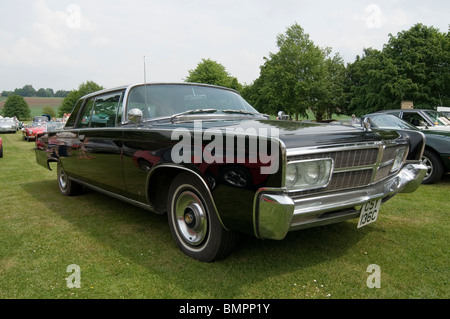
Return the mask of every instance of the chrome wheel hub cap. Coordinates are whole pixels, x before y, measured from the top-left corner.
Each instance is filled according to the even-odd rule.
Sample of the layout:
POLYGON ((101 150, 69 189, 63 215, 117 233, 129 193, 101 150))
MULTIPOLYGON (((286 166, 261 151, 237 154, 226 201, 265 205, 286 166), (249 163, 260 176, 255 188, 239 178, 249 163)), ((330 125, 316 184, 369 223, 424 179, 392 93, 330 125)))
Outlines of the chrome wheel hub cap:
POLYGON ((196 246, 202 243, 207 234, 208 226, 208 221, 205 209, 199 197, 194 193, 190 191, 183 191, 177 198, 175 204, 175 212, 178 231, 184 241, 191 245, 196 246))

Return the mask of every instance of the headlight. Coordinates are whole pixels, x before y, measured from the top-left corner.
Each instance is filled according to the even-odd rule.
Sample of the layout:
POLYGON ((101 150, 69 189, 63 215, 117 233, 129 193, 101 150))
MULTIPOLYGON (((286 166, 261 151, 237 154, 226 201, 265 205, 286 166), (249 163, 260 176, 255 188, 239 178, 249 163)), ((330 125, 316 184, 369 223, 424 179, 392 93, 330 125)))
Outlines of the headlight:
POLYGON ((401 167, 402 166, 407 154, 407 148, 405 147, 401 148, 400 148, 397 150, 395 155, 393 164, 391 168, 391 172, 394 172, 400 169, 401 167))
POLYGON ((305 190, 318 188, 327 186, 330 180, 333 169, 333 161, 330 157, 326 159, 309 160, 301 161, 296 161, 288 163, 286 169, 285 184, 288 189, 293 190, 305 190))

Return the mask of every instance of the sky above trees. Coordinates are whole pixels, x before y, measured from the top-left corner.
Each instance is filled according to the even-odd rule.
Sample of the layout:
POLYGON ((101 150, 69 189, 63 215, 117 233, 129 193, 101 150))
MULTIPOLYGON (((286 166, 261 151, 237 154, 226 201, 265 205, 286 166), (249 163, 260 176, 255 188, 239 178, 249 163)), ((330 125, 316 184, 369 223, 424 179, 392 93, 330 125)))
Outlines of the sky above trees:
POLYGON ((114 1, 104 0, 89 1, 85 0, 18 0, 2 3, 2 12, 6 12, 0 21, 0 91, 10 91, 28 84, 36 88, 52 88, 56 91, 76 89, 81 82, 91 80, 107 88, 144 80, 143 57, 146 56, 147 81, 152 82, 178 82, 186 78, 191 70, 203 59, 211 59, 225 66, 229 73, 241 83, 250 84, 259 77, 260 67, 270 52, 277 52, 276 37, 297 22, 319 47, 331 47, 334 53, 339 53, 346 63, 351 63, 369 47, 380 50, 388 42, 390 32, 394 35, 419 23, 437 28, 442 32, 448 32, 450 2, 436 0, 426 1, 387 0, 375 1, 340 1, 254 0, 236 1, 200 0, 192 1, 170 0, 165 1, 147 0, 114 1))

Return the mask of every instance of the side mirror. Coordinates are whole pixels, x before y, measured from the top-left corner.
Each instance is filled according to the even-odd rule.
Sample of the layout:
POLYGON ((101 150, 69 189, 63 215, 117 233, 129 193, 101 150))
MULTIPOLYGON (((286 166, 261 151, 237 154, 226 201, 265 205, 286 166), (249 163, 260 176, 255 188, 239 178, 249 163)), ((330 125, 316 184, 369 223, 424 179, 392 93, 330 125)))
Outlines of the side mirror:
POLYGON ((368 117, 365 117, 362 121, 362 126, 364 131, 372 131, 371 125, 370 121, 368 117))
POLYGON ((138 125, 141 121, 143 116, 143 112, 140 109, 136 108, 132 108, 127 114, 129 120, 135 123, 136 127, 138 126, 138 125))

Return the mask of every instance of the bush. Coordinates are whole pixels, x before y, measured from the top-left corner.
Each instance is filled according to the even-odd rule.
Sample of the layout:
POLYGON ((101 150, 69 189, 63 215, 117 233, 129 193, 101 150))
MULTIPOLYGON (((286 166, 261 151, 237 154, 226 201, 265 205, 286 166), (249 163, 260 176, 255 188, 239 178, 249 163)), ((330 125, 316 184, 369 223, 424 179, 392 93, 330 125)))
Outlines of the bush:
POLYGON ((55 109, 50 106, 44 106, 42 110, 42 113, 48 115, 50 115, 51 118, 55 118, 56 117, 56 113, 55 109))
POLYGON ((31 116, 31 112, 29 107, 24 98, 18 95, 10 95, 5 103, 3 111, 3 116, 8 117, 16 117, 20 120, 25 120, 30 118, 31 116))

